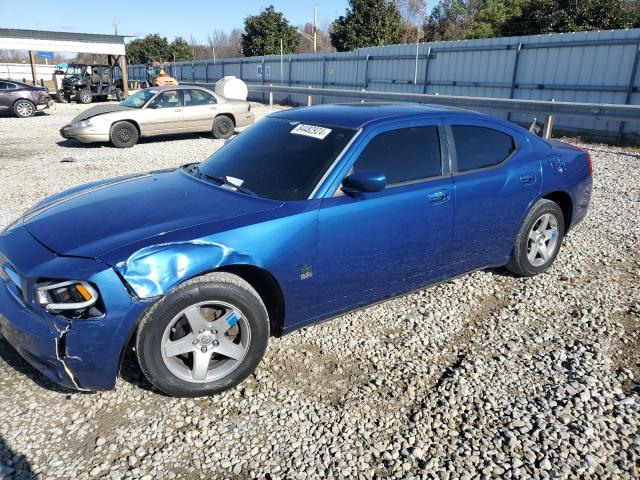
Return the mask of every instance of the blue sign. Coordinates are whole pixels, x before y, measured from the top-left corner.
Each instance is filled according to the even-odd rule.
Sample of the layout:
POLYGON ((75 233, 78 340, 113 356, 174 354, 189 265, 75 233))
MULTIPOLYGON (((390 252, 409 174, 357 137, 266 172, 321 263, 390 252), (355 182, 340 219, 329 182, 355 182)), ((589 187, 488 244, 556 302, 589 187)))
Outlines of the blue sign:
POLYGON ((54 52, 50 51, 36 51, 36 56, 39 58, 53 59, 54 57, 54 52))

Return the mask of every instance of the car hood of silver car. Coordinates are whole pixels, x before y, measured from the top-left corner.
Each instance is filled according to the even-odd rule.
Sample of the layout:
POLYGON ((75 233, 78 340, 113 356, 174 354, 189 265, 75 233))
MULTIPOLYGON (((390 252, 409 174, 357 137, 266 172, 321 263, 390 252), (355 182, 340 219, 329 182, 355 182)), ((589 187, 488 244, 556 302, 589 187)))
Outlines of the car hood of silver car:
POLYGON ((108 104, 103 104, 94 106, 86 110, 79 114, 70 122, 71 124, 94 117, 100 115, 119 111, 128 110, 132 109, 129 107, 123 106, 118 103, 110 103, 108 104))

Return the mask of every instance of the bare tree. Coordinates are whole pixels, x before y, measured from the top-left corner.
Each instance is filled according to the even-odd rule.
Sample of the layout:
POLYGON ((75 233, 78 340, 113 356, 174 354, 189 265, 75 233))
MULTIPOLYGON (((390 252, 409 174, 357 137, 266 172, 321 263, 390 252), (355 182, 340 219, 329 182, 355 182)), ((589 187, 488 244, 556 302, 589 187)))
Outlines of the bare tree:
POLYGON ((423 36, 421 32, 422 27, 427 18, 427 10, 428 0, 393 0, 393 1, 401 15, 401 20, 404 32, 404 41, 408 43, 412 43, 418 40, 421 40, 423 36))
MULTIPOLYGON (((317 27, 316 32, 317 52, 332 52, 336 50, 331 44, 331 39, 327 32, 319 27, 317 27)), ((297 53, 313 53, 313 42, 307 38, 303 38, 300 43, 297 50, 297 53)), ((299 30, 312 37, 314 28, 312 23, 307 23, 299 30)))
POLYGON ((215 30, 208 36, 209 54, 208 58, 212 58, 215 49, 215 58, 232 58, 242 56, 241 40, 242 30, 235 28, 230 33, 220 30, 215 30))

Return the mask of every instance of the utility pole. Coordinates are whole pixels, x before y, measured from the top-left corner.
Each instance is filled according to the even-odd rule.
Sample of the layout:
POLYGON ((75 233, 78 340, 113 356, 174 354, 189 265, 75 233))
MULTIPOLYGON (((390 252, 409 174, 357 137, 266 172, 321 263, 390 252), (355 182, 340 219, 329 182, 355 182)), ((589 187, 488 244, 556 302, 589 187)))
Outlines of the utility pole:
POLYGON ((117 19, 114 15, 113 20, 114 31, 115 35, 118 35, 118 28, 117 19))
POLYGON ((314 53, 317 53, 317 12, 318 10, 317 5, 314 5, 314 12, 313 33, 313 49, 314 53))

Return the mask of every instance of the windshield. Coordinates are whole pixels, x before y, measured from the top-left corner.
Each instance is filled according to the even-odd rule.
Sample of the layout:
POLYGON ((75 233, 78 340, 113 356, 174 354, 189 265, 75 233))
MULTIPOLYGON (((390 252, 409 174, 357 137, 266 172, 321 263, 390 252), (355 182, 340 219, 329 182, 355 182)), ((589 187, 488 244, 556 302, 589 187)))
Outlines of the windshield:
POLYGON ((65 78, 69 78, 73 77, 78 78, 84 78, 86 70, 86 66, 75 66, 71 65, 73 66, 68 66, 65 74, 65 78))
POLYGON ((146 104, 146 102, 158 92, 157 90, 149 89, 144 89, 137 92, 121 102, 120 101, 120 105, 127 107, 136 108, 140 108, 146 104))
POLYGON ((306 200, 327 170, 355 134, 355 130, 342 128, 302 124, 298 122, 274 118, 265 118, 238 136, 200 165, 202 175, 226 179, 229 183, 237 185, 262 197, 279 200, 306 200))

